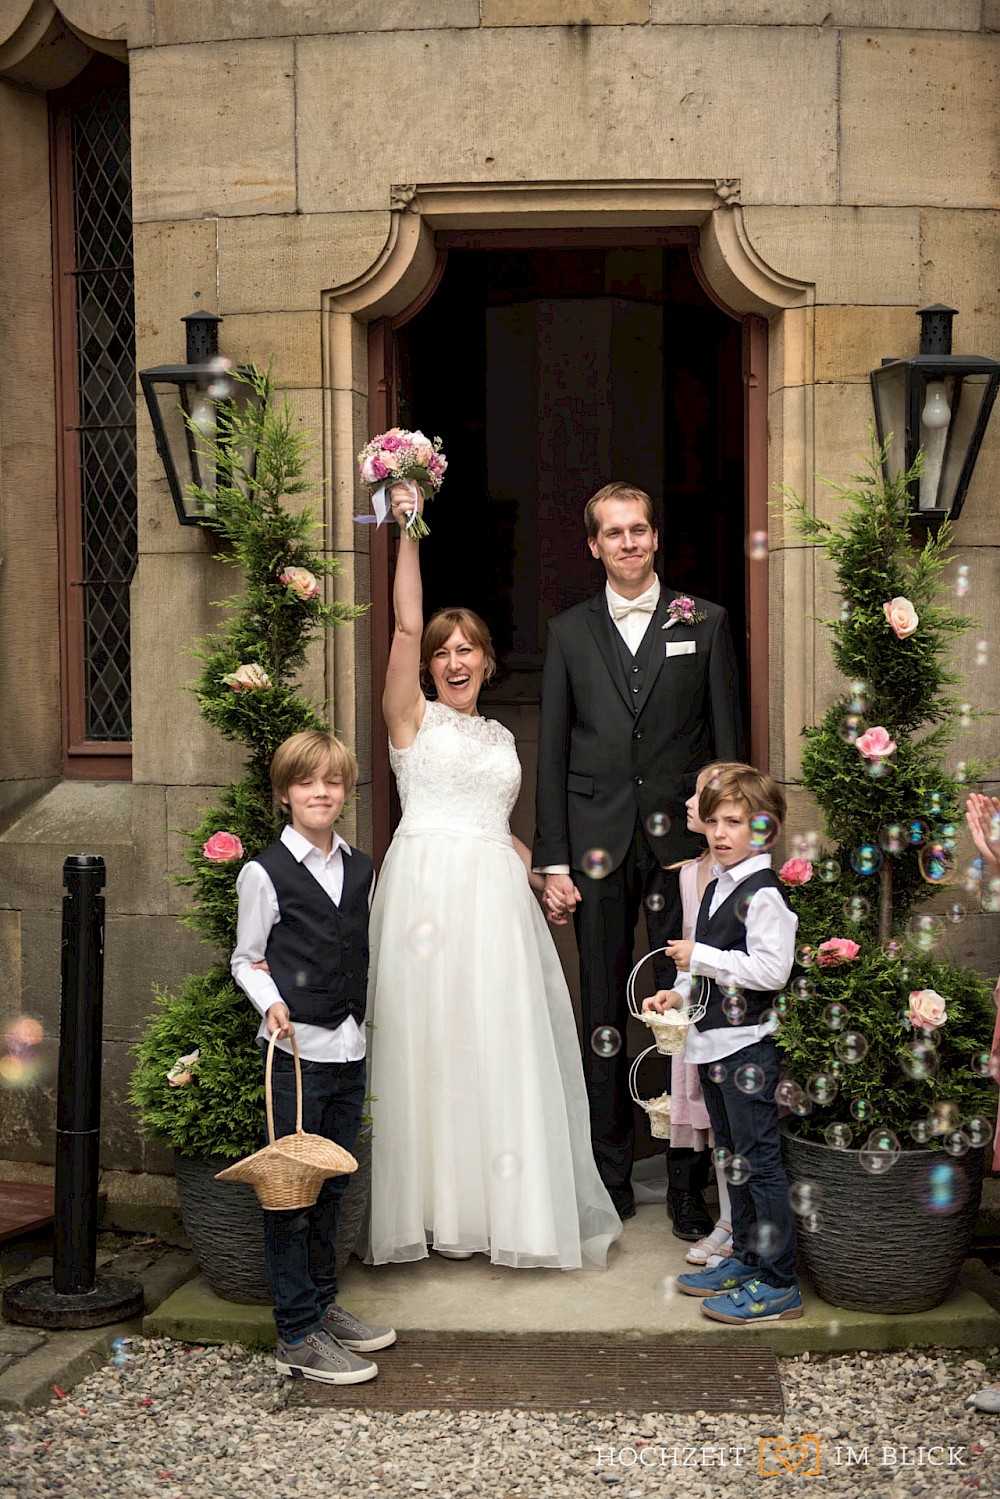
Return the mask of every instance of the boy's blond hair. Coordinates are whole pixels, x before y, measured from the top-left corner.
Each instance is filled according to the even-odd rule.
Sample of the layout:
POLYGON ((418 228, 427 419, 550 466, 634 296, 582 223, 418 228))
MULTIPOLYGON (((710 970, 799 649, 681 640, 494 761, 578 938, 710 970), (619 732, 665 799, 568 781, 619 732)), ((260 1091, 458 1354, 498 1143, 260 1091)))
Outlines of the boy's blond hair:
POLYGON ((786 798, 780 786, 767 774, 748 764, 731 763, 719 770, 700 794, 698 809, 700 820, 705 823, 723 801, 733 801, 742 806, 749 816, 766 814, 775 825, 774 832, 768 839, 768 844, 778 835, 786 817, 786 798))
POLYGON ((332 734, 319 730, 306 730, 291 736, 278 746, 271 761, 270 776, 275 800, 286 807, 289 788, 294 783, 307 780, 320 773, 329 778, 342 778, 346 795, 350 795, 356 786, 359 772, 357 762, 353 752, 332 734))

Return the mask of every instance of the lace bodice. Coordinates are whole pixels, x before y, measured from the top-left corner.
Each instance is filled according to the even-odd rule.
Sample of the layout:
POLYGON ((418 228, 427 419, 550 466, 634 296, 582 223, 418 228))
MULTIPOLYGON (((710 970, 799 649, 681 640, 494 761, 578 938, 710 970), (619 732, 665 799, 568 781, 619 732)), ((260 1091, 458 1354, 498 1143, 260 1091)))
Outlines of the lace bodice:
POLYGON ((497 721, 464 715, 437 702, 428 702, 417 737, 409 748, 400 751, 390 746, 390 763, 395 774, 403 810, 399 831, 405 833, 434 828, 454 829, 509 841, 509 818, 520 788, 521 770, 512 733, 497 721))

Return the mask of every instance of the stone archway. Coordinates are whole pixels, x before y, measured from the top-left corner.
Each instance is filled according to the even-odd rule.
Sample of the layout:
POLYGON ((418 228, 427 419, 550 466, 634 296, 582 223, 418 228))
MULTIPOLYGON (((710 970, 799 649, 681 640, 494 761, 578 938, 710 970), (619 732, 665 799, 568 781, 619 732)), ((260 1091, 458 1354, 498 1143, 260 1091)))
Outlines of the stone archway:
MULTIPOLYGON (((747 454, 751 510, 770 532, 770 578, 751 595, 751 615, 760 633, 770 628, 770 742, 754 749, 782 780, 792 773, 800 724, 809 718, 813 663, 801 619, 812 615, 813 572, 806 550, 785 548, 780 526, 766 524, 770 486, 787 482, 803 493, 809 493, 813 428, 808 372, 812 367, 814 286, 773 270, 753 248, 744 225, 737 180, 719 179, 692 182, 448 184, 394 186, 390 193, 391 227, 381 254, 364 274, 323 294, 326 383, 326 431, 330 487, 329 531, 344 569, 339 585, 350 599, 378 596, 373 573, 384 565, 378 539, 370 550, 351 522, 356 490, 354 454, 368 435, 365 424, 369 384, 368 325, 380 319, 398 319, 422 305, 432 293, 441 269, 435 231, 510 229, 545 231, 681 226, 697 229, 696 269, 707 293, 728 313, 767 322, 765 338, 748 341, 749 361, 744 378, 761 414, 756 444, 747 454), (783 406, 781 422, 767 421, 768 392, 782 389, 789 360, 803 373, 800 398, 783 406)), ((337 724, 356 743, 367 743, 367 694, 358 693, 358 682, 365 676, 347 642, 335 641, 326 684, 337 724)))

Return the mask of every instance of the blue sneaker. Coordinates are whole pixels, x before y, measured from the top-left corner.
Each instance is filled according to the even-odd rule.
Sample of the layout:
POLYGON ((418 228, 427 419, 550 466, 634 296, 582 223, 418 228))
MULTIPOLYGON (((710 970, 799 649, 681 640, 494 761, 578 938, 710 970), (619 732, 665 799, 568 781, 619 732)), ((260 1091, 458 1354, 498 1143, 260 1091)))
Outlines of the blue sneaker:
POLYGON ((724 1323, 744 1325, 751 1323, 800 1318, 804 1313, 798 1286, 775 1288, 752 1278, 726 1295, 713 1297, 703 1301, 701 1310, 707 1317, 724 1323))
POLYGON ((677 1288, 685 1294, 702 1297, 728 1292, 755 1278, 759 1273, 759 1267, 750 1267, 731 1257, 724 1260, 714 1268, 682 1274, 676 1280, 677 1288))

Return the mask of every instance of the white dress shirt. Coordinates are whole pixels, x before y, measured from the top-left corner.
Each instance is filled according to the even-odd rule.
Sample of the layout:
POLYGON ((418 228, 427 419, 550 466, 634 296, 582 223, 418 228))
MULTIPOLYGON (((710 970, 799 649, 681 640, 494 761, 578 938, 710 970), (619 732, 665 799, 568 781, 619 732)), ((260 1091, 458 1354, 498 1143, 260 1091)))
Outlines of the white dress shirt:
MULTIPOLYGON (((263 1017, 274 1003, 285 1002, 270 974, 252 968, 253 963, 263 961, 271 929, 281 918, 275 887, 263 865, 250 860, 239 873, 236 889, 239 897, 237 943, 230 962, 233 978, 263 1017)), ((364 1031, 350 1015, 336 1029, 296 1022, 294 1027, 299 1056, 304 1060, 328 1063, 339 1063, 363 1059, 366 1051, 364 1031)), ((281 833, 281 842, 313 876, 332 901, 339 907, 344 885, 344 856, 353 853, 349 844, 334 830, 330 854, 326 855, 288 823, 281 833)), ((268 1043, 266 1018, 262 1020, 257 1036, 258 1042, 268 1043)), ((291 1055, 291 1041, 279 1038, 275 1046, 291 1055)), ((368 897, 370 908, 374 884, 374 874, 368 897)))
MULTIPOLYGON (((639 647, 658 604, 661 587, 659 578, 654 576, 653 585, 634 600, 628 600, 611 589, 610 584, 606 584, 605 593, 609 614, 616 629, 633 655, 639 647), (624 610, 629 611, 621 617, 615 617, 624 610), (634 604, 647 607, 633 608, 634 604)), ((543 874, 567 874, 571 873, 569 864, 539 867, 534 871, 543 874)))
MULTIPOLYGON (((718 983, 752 991, 779 991, 786 983, 793 966, 798 919, 775 888, 764 888, 751 895, 746 915, 746 952, 734 950, 723 951, 701 942, 694 943, 689 973, 678 972, 673 988, 688 1005, 698 976, 714 979, 718 983)), ((766 1024, 746 1026, 729 1026, 703 1031, 689 1027, 684 1054, 686 1062, 707 1063, 729 1056, 772 1032, 766 1024)), ((771 867, 771 856, 766 853, 752 856, 729 869, 714 865, 710 876, 717 881, 710 903, 711 916, 748 876, 771 867)))

